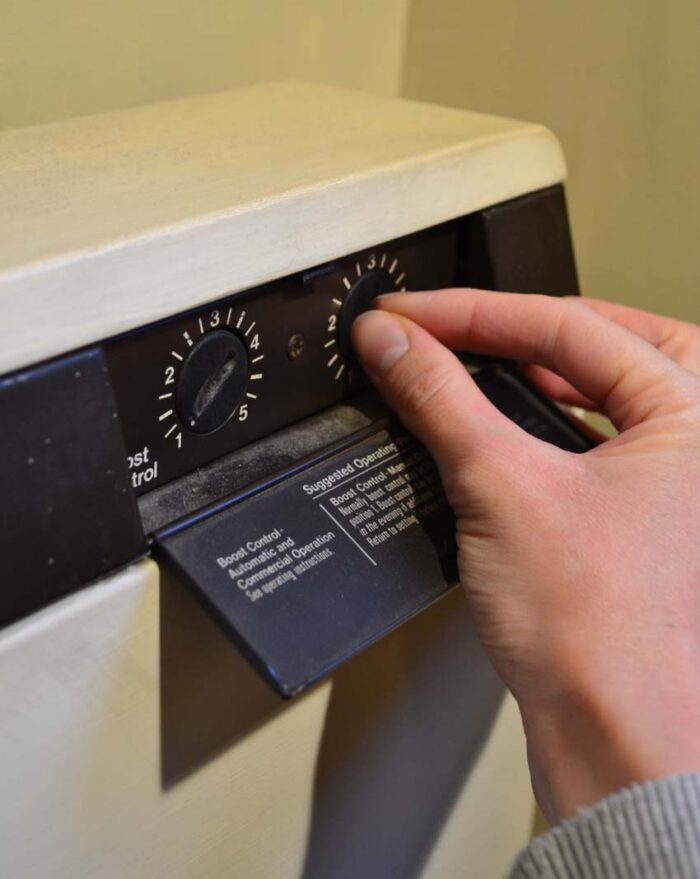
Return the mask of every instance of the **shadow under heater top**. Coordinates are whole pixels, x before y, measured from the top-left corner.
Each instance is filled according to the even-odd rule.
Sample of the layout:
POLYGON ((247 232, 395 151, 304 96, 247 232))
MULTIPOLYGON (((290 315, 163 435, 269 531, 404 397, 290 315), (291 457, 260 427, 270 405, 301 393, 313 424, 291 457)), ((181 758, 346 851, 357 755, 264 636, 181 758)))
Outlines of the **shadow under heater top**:
POLYGON ((6 132, 0 138, 0 374, 64 353, 230 294, 478 210, 563 181, 566 171, 559 143, 549 131, 538 125, 316 85, 281 82, 6 132))

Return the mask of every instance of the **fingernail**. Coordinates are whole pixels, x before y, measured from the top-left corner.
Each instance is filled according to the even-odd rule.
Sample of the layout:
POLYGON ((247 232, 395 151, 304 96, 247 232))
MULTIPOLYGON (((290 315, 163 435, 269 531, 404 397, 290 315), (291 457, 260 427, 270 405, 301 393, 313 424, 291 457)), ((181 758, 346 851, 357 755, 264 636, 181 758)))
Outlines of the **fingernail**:
POLYGON ((369 311, 362 314, 355 320, 352 333, 355 350, 366 371, 380 377, 386 374, 391 368, 408 350, 408 340, 399 320, 386 312, 369 311))

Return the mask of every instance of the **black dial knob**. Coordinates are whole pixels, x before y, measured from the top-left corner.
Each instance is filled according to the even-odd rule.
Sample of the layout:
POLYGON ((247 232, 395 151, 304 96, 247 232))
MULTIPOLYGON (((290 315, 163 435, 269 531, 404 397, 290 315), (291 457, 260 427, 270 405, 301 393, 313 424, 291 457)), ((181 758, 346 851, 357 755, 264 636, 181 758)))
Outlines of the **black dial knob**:
POLYGON ((218 430, 231 418, 244 397, 248 381, 248 356, 246 348, 239 336, 230 331, 216 330, 203 335, 193 347, 182 368, 176 393, 176 409, 178 416, 185 427, 194 433, 205 434, 218 430))
POLYGON ((350 338, 352 324, 356 317, 370 307, 372 300, 382 294, 397 290, 393 277, 388 272, 380 268, 375 268, 369 270, 358 279, 348 292, 340 312, 338 322, 338 343, 341 353, 346 360, 351 360, 353 356, 350 338))

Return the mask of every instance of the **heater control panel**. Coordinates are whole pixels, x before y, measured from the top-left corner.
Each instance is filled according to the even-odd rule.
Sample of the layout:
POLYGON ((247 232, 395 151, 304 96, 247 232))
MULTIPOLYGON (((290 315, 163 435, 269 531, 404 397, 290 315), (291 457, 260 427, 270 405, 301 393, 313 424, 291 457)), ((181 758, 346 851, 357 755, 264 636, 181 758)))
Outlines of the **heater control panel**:
POLYGON ((351 322, 381 294, 398 290, 436 289, 454 283, 457 246, 456 224, 448 224, 361 252, 251 290, 236 293, 194 311, 145 328, 107 344, 105 350, 126 447, 131 484, 138 496, 195 468, 356 393, 367 384, 355 363, 350 342, 351 322))

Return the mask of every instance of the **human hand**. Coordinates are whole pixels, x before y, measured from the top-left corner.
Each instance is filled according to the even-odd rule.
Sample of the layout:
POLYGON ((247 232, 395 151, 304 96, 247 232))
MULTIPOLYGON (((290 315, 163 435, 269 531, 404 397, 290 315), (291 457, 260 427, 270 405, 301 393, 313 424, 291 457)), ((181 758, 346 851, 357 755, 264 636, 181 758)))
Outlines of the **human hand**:
MULTIPOLYGON (((615 303, 581 297, 576 297, 573 301, 583 302, 597 312, 640 336, 679 365, 700 376, 700 327, 690 323, 649 313, 615 303)), ((563 378, 550 370, 537 364, 527 364, 523 370, 527 377, 552 399, 558 402, 595 411, 596 403, 588 399, 563 378)))
POLYGON ((353 329, 354 346, 368 374, 408 428, 431 450, 456 517, 459 569, 477 631, 495 667, 518 702, 523 717, 535 793, 548 819, 555 821, 634 781, 700 770, 700 425, 699 330, 602 303, 455 289, 431 293, 392 294, 378 300, 378 309, 358 317, 353 329), (555 397, 601 409, 619 429, 619 435, 581 456, 566 452, 527 435, 489 404, 450 349, 512 358, 532 365, 531 376, 555 397))

